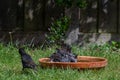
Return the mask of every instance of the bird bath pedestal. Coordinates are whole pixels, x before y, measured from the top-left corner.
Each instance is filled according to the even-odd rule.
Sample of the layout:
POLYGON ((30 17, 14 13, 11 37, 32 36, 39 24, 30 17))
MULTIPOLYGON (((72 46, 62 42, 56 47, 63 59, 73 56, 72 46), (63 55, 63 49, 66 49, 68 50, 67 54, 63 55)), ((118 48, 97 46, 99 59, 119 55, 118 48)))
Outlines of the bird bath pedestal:
POLYGON ((50 62, 50 59, 48 58, 41 58, 40 57, 39 62, 41 66, 46 68, 47 67, 52 68, 50 67, 64 68, 71 67, 69 68, 78 69, 88 69, 101 68, 106 66, 107 64, 107 59, 100 57, 85 56, 78 56, 77 58, 77 62, 50 62))

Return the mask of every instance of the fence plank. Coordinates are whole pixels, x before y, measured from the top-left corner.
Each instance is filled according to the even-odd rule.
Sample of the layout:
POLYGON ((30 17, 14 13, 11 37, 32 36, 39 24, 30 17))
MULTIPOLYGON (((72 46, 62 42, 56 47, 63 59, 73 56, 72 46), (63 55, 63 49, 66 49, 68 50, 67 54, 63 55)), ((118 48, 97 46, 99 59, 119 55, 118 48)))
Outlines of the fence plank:
POLYGON ((99 32, 116 32, 117 24, 117 0, 99 0, 99 32))
POLYGON ((49 1, 46 1, 45 12, 45 26, 43 27, 49 28, 51 24, 52 23, 56 20, 60 18, 63 14, 64 10, 62 7, 55 5, 54 1, 53 3, 52 1, 53 0, 49 1))
POLYGON ((17 8, 17 16, 16 14, 17 18, 17 23, 16 24, 18 25, 16 26, 20 28, 20 30, 23 30, 24 26, 24 0, 17 0, 17 5, 18 3, 17 8))
POLYGON ((120 1, 118 0, 118 17, 119 15, 118 22, 118 33, 120 33, 120 1))
POLYGON ((25 17, 24 20, 25 18, 24 23, 24 30, 27 31, 33 31, 42 30, 43 28, 43 16, 42 18, 43 14, 43 7, 42 2, 43 0, 42 1, 38 0, 35 1, 31 0, 26 0, 25 3, 25 14, 24 12, 25 17))
POLYGON ((17 3, 16 0, 8 0, 10 1, 6 0, 0 0, 0 30, 6 31, 10 31, 16 27, 16 12, 17 8, 16 7, 17 3))
POLYGON ((80 32, 96 32, 97 30, 97 9, 98 3, 97 5, 97 0, 88 0, 88 5, 86 9, 82 9, 80 15, 80 32))

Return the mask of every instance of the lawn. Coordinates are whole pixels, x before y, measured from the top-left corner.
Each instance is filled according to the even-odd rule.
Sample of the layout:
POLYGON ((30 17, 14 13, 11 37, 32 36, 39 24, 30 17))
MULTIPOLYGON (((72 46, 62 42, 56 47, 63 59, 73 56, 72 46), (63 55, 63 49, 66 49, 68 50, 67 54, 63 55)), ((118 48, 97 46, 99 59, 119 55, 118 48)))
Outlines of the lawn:
MULTIPOLYGON (((81 47, 73 46, 72 51, 75 53, 79 55, 83 55, 85 56, 89 55, 90 56, 94 56, 103 57, 108 59, 108 65, 104 68, 97 70, 96 69, 90 70, 79 70, 79 71, 75 69, 76 70, 69 69, 71 68, 65 69, 59 69, 55 68, 49 69, 50 68, 44 69, 40 67, 39 67, 37 72, 32 71, 34 70, 27 69, 24 71, 22 71, 22 67, 19 52, 18 54, 18 49, 16 48, 12 45, 6 45, 0 44, 0 80, 120 80, 120 51, 119 49, 115 50, 113 50, 113 46, 107 45, 100 46, 96 46, 92 45, 86 48, 81 47)), ((26 47, 26 52, 30 54, 35 62, 38 64, 39 64, 38 59, 44 57, 48 57, 50 54, 54 52, 56 47, 54 46, 55 47, 48 48, 44 50, 42 50, 39 48, 34 49, 26 47)))

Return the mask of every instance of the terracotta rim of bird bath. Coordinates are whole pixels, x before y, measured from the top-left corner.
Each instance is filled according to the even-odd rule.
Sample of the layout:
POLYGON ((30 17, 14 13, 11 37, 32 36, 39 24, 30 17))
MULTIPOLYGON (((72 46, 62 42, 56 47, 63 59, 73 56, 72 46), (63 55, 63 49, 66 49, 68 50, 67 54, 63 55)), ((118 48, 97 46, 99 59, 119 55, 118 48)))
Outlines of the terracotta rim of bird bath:
POLYGON ((85 69, 100 68, 105 67, 107 64, 107 59, 105 58, 100 57, 86 56, 78 56, 77 58, 77 62, 50 62, 50 59, 48 58, 41 58, 40 57, 39 62, 41 66, 47 68, 45 67, 50 67, 65 68, 69 67, 72 68, 81 69, 85 69))

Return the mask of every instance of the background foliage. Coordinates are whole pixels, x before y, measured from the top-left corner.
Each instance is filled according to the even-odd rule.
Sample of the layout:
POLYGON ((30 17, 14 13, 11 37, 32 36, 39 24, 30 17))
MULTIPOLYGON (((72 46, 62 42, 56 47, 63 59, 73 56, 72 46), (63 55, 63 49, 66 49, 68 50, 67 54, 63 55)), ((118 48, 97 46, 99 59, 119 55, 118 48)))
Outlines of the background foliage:
POLYGON ((56 4, 60 6, 71 7, 73 5, 75 5, 81 8, 82 8, 86 7, 87 3, 87 1, 85 0, 55 0, 56 4), (76 4, 73 4, 74 3, 76 4))
POLYGON ((65 16, 61 18, 52 23, 49 29, 49 34, 46 35, 47 41, 49 44, 60 44, 61 41, 64 40, 65 36, 65 34, 68 28, 70 23, 70 19, 67 17, 65 16))

